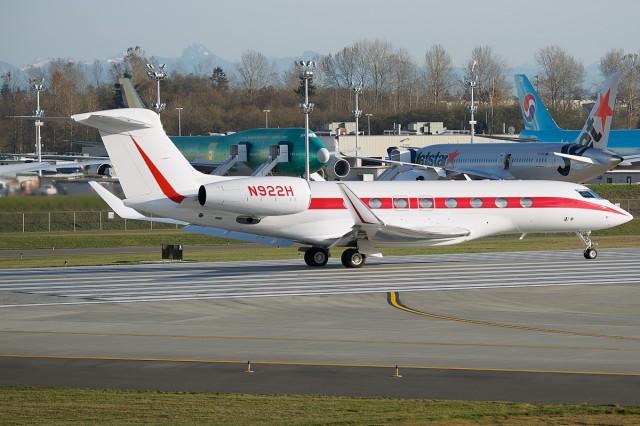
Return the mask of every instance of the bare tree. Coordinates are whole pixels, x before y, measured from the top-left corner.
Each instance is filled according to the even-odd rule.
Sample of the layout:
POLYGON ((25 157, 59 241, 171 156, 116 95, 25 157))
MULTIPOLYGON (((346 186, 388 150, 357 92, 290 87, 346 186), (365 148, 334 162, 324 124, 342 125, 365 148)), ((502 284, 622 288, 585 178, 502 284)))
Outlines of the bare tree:
POLYGON ((400 64, 396 62, 400 58, 394 51, 391 43, 376 39, 374 42, 362 41, 358 42, 355 46, 357 51, 362 52, 362 65, 364 72, 363 84, 373 93, 373 107, 377 107, 382 104, 383 94, 393 88, 393 86, 398 87, 397 80, 394 85, 394 72, 400 64))
POLYGON ((640 94, 640 55, 636 53, 625 54, 624 49, 614 49, 604 54, 599 63, 599 68, 604 77, 608 77, 613 72, 618 71, 622 74, 618 90, 617 103, 624 105, 625 118, 627 129, 634 128, 635 116, 634 108, 640 94))
POLYGON ((452 58, 445 50, 441 44, 435 44, 425 53, 425 80, 427 92, 427 96, 431 99, 434 105, 447 98, 449 94, 450 88, 455 80, 452 58))
POLYGON ((557 110, 561 105, 559 104, 564 104, 565 108, 569 107, 569 101, 576 99, 581 99, 584 95, 583 85, 585 72, 583 64, 558 46, 549 46, 540 49, 535 53, 534 58, 536 64, 540 69, 538 78, 540 95, 549 99, 551 107, 557 110))
POLYGON ((481 46, 473 49, 471 58, 468 63, 469 69, 475 60, 477 64, 474 70, 478 76, 478 84, 477 88, 478 100, 488 104, 497 99, 505 99, 511 88, 511 84, 506 75, 508 65, 506 60, 500 55, 494 53, 491 46, 481 46))
POLYGON ((254 50, 247 50, 241 56, 240 60, 235 63, 240 79, 240 83, 248 96, 251 103, 257 90, 273 86, 277 79, 277 76, 275 63, 270 63, 263 54, 254 50))
POLYGON ((391 82, 391 86, 389 91, 392 98, 391 104, 396 112, 404 111, 411 108, 414 103, 417 103, 418 93, 418 70, 409 53, 406 49, 400 49, 389 58, 391 66, 390 78, 391 82))

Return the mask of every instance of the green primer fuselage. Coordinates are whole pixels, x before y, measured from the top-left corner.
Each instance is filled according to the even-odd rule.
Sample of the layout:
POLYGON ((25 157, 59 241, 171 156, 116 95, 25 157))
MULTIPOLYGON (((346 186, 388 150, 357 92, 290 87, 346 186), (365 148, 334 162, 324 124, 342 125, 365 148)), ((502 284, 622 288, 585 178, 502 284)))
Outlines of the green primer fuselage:
MULTIPOLYGON (((281 144, 287 144, 289 148, 289 162, 279 162, 275 169, 282 175, 299 176, 303 175, 305 171, 305 128, 264 128, 241 131, 227 135, 197 136, 171 136, 169 137, 189 162, 202 162, 221 163, 229 159, 231 145, 248 144, 248 160, 245 164, 253 170, 257 169, 261 165, 270 161, 270 146, 281 144)), ((310 174, 320 170, 325 164, 318 160, 318 150, 326 148, 322 141, 311 131, 309 131, 309 164, 310 174)))

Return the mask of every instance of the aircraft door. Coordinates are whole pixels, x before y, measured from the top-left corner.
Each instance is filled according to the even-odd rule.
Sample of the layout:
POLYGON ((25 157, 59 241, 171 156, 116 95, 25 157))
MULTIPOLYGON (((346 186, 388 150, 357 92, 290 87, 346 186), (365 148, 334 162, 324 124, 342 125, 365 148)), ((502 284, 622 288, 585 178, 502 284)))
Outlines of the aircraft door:
POLYGON ((512 154, 510 153, 505 153, 501 154, 501 159, 503 166, 504 169, 507 170, 509 169, 511 164, 512 154))

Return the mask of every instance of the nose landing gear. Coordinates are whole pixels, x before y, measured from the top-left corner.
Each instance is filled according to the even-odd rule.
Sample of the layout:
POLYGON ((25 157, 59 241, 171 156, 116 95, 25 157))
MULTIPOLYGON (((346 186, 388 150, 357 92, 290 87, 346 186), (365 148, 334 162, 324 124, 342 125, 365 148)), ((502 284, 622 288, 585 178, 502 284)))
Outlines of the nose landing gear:
POLYGON ((585 259, 591 260, 597 258, 597 252, 595 248, 598 245, 595 243, 593 243, 590 237, 591 231, 577 231, 576 234, 582 243, 585 248, 583 255, 584 255, 585 259))

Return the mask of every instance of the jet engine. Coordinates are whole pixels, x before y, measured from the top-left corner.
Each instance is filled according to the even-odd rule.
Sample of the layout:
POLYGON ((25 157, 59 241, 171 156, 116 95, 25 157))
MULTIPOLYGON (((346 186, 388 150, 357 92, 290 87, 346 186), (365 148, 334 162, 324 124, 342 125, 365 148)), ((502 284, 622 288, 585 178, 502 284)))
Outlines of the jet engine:
POLYGON ((109 163, 103 163, 87 166, 86 166, 85 170, 87 175, 92 175, 111 176, 113 171, 112 165, 109 163))
POLYGON ((345 178, 349 174, 350 170, 350 165, 348 161, 335 155, 332 155, 327 163, 323 168, 323 170, 328 177, 334 179, 340 178, 345 178))
POLYGON ((208 208, 235 213, 246 216, 257 216, 255 217, 286 215, 302 212, 309 207, 311 200, 311 193, 308 183, 303 179, 292 177, 248 177, 235 179, 225 180, 200 186, 198 193, 198 200, 201 206, 208 208))

